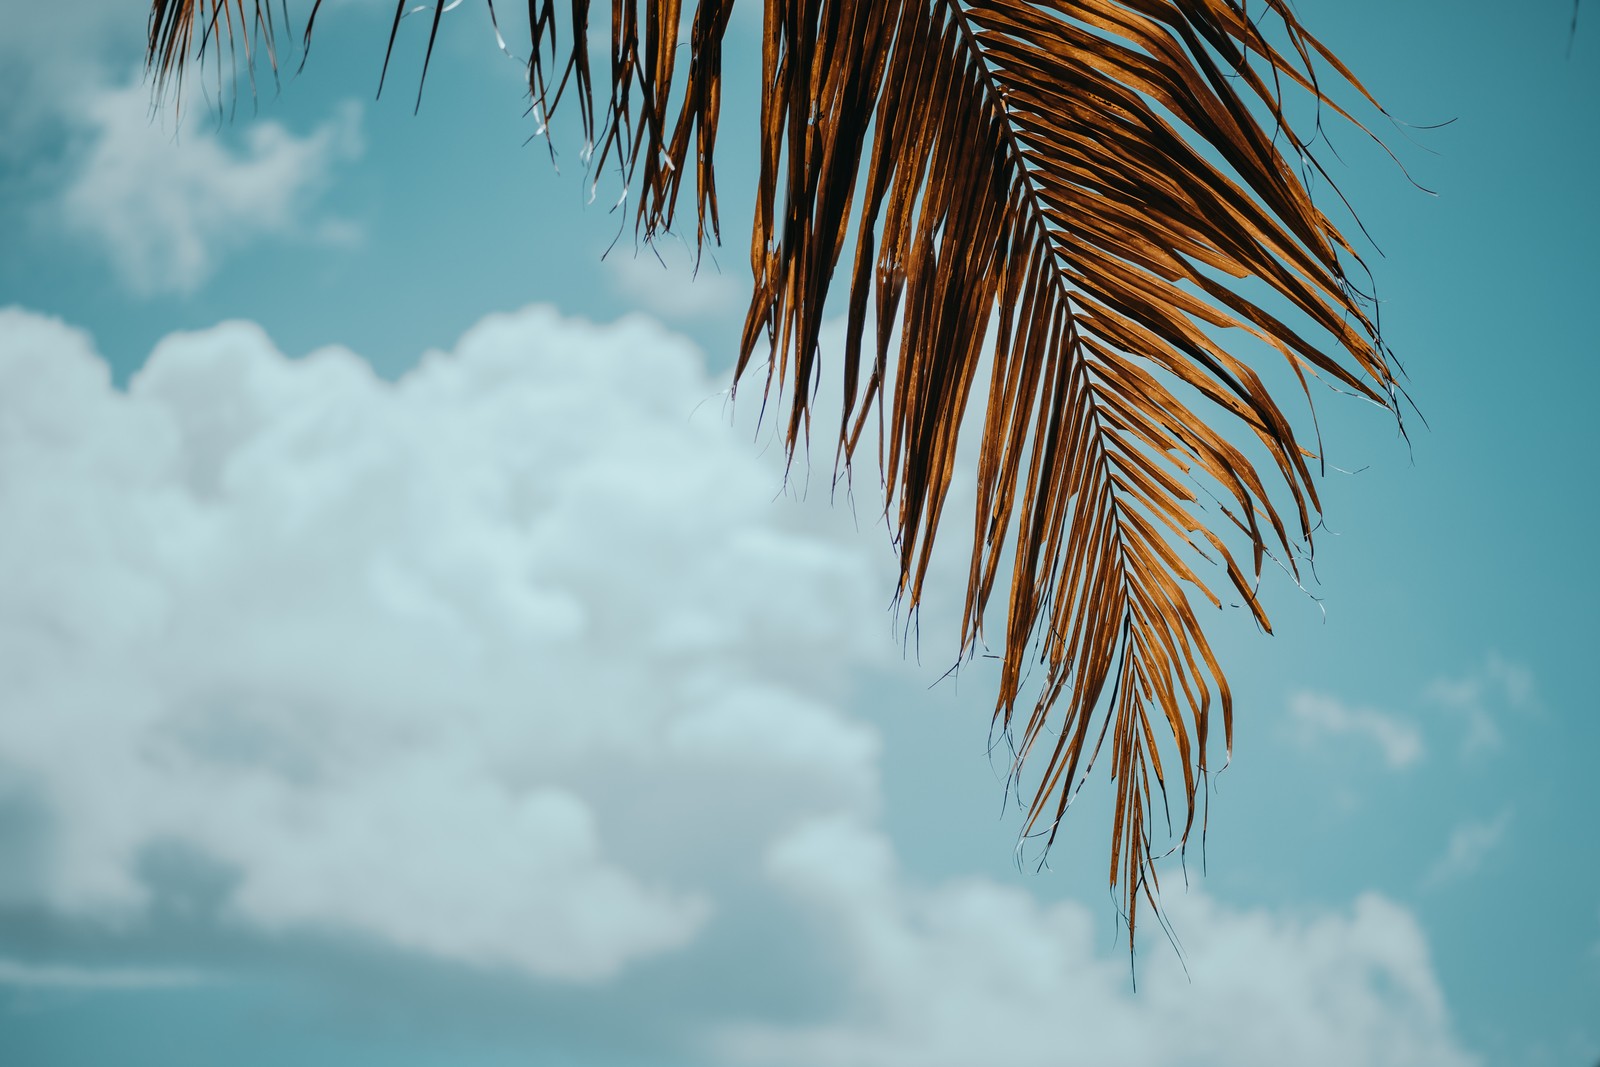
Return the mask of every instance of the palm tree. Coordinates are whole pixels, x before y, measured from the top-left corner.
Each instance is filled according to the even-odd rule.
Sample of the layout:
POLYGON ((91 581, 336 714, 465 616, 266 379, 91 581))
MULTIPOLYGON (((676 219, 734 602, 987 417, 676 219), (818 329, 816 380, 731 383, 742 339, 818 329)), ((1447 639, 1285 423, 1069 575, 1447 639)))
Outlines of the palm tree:
MULTIPOLYGON (((1015 743, 1014 782, 1034 749, 1046 749, 1025 825, 1048 843, 1107 740, 1115 792, 1109 881, 1120 890, 1131 942, 1140 898, 1156 904, 1154 829, 1175 755, 1185 803, 1179 848, 1194 831, 1216 714, 1231 751, 1233 698, 1195 612, 1197 601, 1222 603, 1195 568, 1209 559, 1267 630, 1256 586, 1267 558, 1295 573, 1319 513, 1310 452, 1257 372, 1217 339, 1242 331, 1277 350, 1309 399, 1310 376, 1399 412, 1395 371, 1356 278, 1362 260, 1308 193, 1308 178, 1327 179, 1282 94, 1348 118, 1323 77, 1366 106, 1378 107, 1343 64, 1303 27, 1286 0, 1184 0, 766 0, 763 40, 759 191, 750 251, 755 286, 742 337, 738 373, 759 353, 785 401, 789 451, 809 439, 821 323, 841 260, 849 275, 836 461, 848 470, 871 416, 900 560, 899 597, 913 611, 920 600, 955 463, 962 416, 986 373, 973 546, 961 633, 963 657, 979 649, 1000 569, 1009 569, 995 722, 1015 743), (1023 676, 1033 664, 1043 682, 1028 711, 1023 676), (1254 461, 1213 423, 1233 428, 1265 462, 1254 461)), ((713 148, 720 114, 722 48, 734 0, 696 0, 685 69, 679 64, 681 0, 612 0, 609 73, 596 96, 586 0, 559 17, 554 0, 530 0, 529 89, 541 123, 570 95, 599 162, 616 164, 639 195, 636 225, 646 239, 673 226, 689 174, 699 240, 719 234, 713 148)), ((241 0, 153 0, 148 58, 160 84, 181 78, 189 57, 241 45, 271 51, 277 27, 269 0, 247 17, 241 0)), ((428 58, 445 6, 432 8, 428 58)), ((388 26, 391 53, 406 0, 388 26)), ((308 47, 320 0, 302 29, 308 47)))

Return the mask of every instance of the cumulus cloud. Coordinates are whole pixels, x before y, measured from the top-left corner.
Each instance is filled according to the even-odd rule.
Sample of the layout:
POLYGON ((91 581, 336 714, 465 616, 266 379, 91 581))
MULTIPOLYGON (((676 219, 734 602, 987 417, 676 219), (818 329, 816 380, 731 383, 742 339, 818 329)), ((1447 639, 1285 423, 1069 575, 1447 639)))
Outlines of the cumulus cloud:
POLYGON ((1239 1067, 1372 1065, 1376 1067, 1464 1067, 1477 1061, 1456 1044, 1422 933, 1408 911, 1382 897, 1364 894, 1346 911, 1285 918, 1264 911, 1228 909, 1196 891, 1168 893, 1167 904, 1186 947, 1187 977, 1165 945, 1143 956, 1138 992, 1130 990, 1127 959, 1108 943, 1108 927, 1076 902, 1042 906, 1026 893, 974 878, 920 889, 898 876, 889 842, 845 818, 810 823, 773 847, 768 865, 772 878, 808 903, 838 935, 852 985, 846 1017, 809 1025, 731 1027, 720 1036, 719 1051, 733 1064, 779 1067, 964 1067, 977 1063, 1143 1067, 1177 1063, 1239 1067))
POLYGON ((1329 695, 1301 690, 1291 696, 1289 705, 1290 721, 1300 743, 1307 748, 1317 746, 1324 738, 1347 735, 1362 738, 1376 745, 1388 766, 1397 770, 1410 766, 1422 757, 1424 748, 1421 732, 1416 726, 1402 719, 1373 709, 1351 707, 1329 695))
MULTIPOLYGON (((429 957, 569 982, 602 983, 640 960, 711 943, 701 932, 730 912, 827 934, 849 1007, 811 1023, 757 1008, 740 1021, 685 994, 684 1031, 713 1034, 706 1052, 735 1065, 1113 1064, 1470 1064, 1453 1039, 1419 928, 1405 909, 1369 895, 1345 910, 1289 916, 1168 893, 1193 981, 1149 932, 1136 995, 1108 913, 968 877, 921 888, 899 875, 891 843, 873 830, 881 801, 877 732, 844 712, 858 668, 899 662, 883 610, 893 586, 892 559, 843 509, 775 499, 783 462, 728 426, 695 350, 642 318, 596 327, 538 308, 490 318, 392 384, 340 348, 289 360, 245 322, 167 338, 121 393, 85 334, 27 311, 0 311, 0 672, 0 803, 34 812, 41 832, 26 851, 5 853, 8 901, 99 924, 136 924, 171 902, 154 858, 199 855, 224 875, 180 902, 247 931, 350 935, 429 957)), ((765 940, 732 967, 795 964, 765 940)))
POLYGON ((149 87, 137 78, 127 85, 91 93, 75 108, 75 116, 93 131, 91 147, 61 197, 67 227, 104 249, 124 283, 141 295, 193 292, 211 275, 224 253, 269 235, 343 243, 357 235, 351 223, 313 213, 311 205, 337 163, 357 157, 361 150, 359 105, 347 102, 334 117, 302 137, 271 121, 256 121, 243 130, 242 144, 234 147, 192 110, 175 122, 169 113, 152 111, 149 87))
MULTIPOLYGON (((0 190, 11 210, 0 227, 37 231, 33 239, 49 243, 72 237, 109 262, 122 284, 138 295, 187 294, 201 286, 232 251, 265 239, 287 239, 325 246, 351 243, 361 235, 355 223, 318 209, 318 199, 339 165, 361 154, 359 106, 347 103, 312 131, 292 131, 275 121, 220 125, 193 68, 181 121, 174 107, 152 107, 152 87, 139 75, 149 6, 117 0, 83 0, 74 3, 11 5, 0 46, 0 190)), ((241 69, 239 79, 248 94, 249 75, 241 69)))
POLYGON ((710 914, 697 865, 713 844, 683 833, 650 851, 659 829, 702 826, 725 847, 747 837, 750 852, 805 814, 873 805, 877 735, 835 710, 847 668, 893 648, 875 627, 874 566, 843 516, 773 504, 779 470, 698 403, 712 390, 692 349, 641 319, 599 328, 534 309, 483 321, 450 354, 434 353, 396 385, 381 381, 352 353, 332 348, 290 361, 254 326, 236 323, 166 340, 121 394, 84 334, 24 311, 0 313, 0 706, 0 763, 43 796, 53 834, 27 884, 64 912, 127 920, 151 903, 140 858, 171 843, 197 850, 235 872, 225 914, 256 929, 350 930, 434 955, 577 981, 605 979, 636 958, 688 943, 710 914), (735 774, 747 790, 730 816, 724 791, 735 774))
POLYGON ((1507 808, 1491 819, 1466 821, 1457 826, 1452 832, 1444 852, 1429 870, 1424 879, 1424 885, 1434 887, 1464 878, 1479 870, 1488 856, 1502 843, 1512 822, 1512 810, 1507 808))

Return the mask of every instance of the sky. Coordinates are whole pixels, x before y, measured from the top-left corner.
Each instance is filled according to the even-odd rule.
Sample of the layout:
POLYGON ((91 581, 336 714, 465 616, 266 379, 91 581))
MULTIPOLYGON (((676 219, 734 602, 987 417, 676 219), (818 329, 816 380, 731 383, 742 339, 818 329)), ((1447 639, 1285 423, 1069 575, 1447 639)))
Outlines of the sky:
POLYGON ((653 1067, 956 1067, 961 1064, 1578 1066, 1600 1062, 1600 859, 1590 762, 1600 743, 1593 691, 1595 479, 1587 463, 1600 375, 1596 336, 1600 43, 1565 1, 1305 0, 1300 15, 1386 105, 1371 124, 1400 160, 1332 123, 1330 171, 1372 237, 1383 327, 1418 407, 1404 440, 1387 414, 1328 392, 1316 401, 1329 464, 1313 584, 1268 576, 1271 637, 1231 610, 1210 631, 1238 702, 1233 761, 1213 784, 1205 862, 1162 867, 1171 940, 1147 926, 1132 972, 1105 877, 1110 788, 1093 780, 1043 871, 1015 859, 1020 820, 989 748, 993 666, 979 659, 950 679, 966 570, 958 550, 939 557, 912 651, 891 608, 896 566, 870 476, 830 502, 828 456, 784 474, 782 451, 750 392, 728 397, 747 285, 758 10, 736 8, 719 154, 724 244, 695 277, 683 241, 636 250, 613 175, 585 175, 575 115, 556 116, 553 162, 481 3, 450 9, 415 115, 425 21, 404 23, 389 91, 374 99, 386 34, 385 4, 327 3, 304 71, 237 100, 191 80, 180 115, 141 79, 142 4, 87 0, 17 7, 0 50, 0 445, 0 1062, 56 1067, 118 1063, 653 1067))

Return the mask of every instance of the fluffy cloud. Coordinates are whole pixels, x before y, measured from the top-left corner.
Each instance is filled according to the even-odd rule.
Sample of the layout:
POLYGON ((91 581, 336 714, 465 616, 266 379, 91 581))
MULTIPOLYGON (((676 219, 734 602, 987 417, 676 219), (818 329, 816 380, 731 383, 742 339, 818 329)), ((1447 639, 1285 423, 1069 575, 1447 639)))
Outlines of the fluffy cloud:
POLYGON ((230 146, 192 110, 175 123, 168 112, 152 112, 149 87, 137 79, 128 85, 89 94, 73 111, 93 132, 92 146, 61 198, 67 226, 105 249, 125 284, 141 295, 192 292, 210 276, 224 252, 269 235, 328 241, 349 241, 356 233, 348 222, 313 217, 309 205, 337 162, 355 157, 361 151, 359 107, 352 103, 309 134, 299 137, 272 120, 250 124, 238 149, 230 146))
POLYGON ((877 736, 833 710, 847 667, 893 647, 873 631, 875 570, 844 517, 772 503, 779 475, 710 411, 689 417, 711 388, 688 346, 639 319, 596 328, 535 309, 482 322, 448 355, 435 353, 396 385, 380 381, 350 352, 330 349, 288 361, 256 327, 238 323, 167 339, 122 394, 82 333, 22 311, 0 315, 0 702, 0 766, 43 796, 54 834, 27 883, 61 911, 114 918, 135 915, 150 902, 140 858, 171 843, 199 851, 235 872, 227 914, 265 929, 347 929, 436 955, 571 980, 601 980, 638 956, 685 944, 710 912, 698 865, 714 844, 749 839, 749 853, 803 815, 873 804, 877 736), (661 828, 709 827, 702 842, 685 832, 653 846, 661 828), (735 781, 748 790, 730 817, 724 792, 735 781))
POLYGON ((1195 891, 1168 893, 1169 912, 1184 941, 1187 976, 1153 929, 1145 935, 1159 944, 1141 960, 1139 991, 1131 991, 1127 959, 1103 941, 1107 926, 1076 902, 1042 906, 1026 893, 974 878, 921 889, 899 878, 886 840, 843 818, 808 824, 774 847, 769 862, 771 877, 806 901, 839 936, 853 985, 846 1018, 807 1026, 741 1026, 722 1034, 720 1050, 731 1063, 769 1067, 963 1067, 977 1063, 1146 1067, 1176 1063, 1241 1067, 1372 1065, 1376 1067, 1463 1067, 1476 1061, 1455 1043, 1421 931, 1406 910, 1376 895, 1361 896, 1347 912, 1285 919, 1264 911, 1228 909, 1195 891))
POLYGON ((1391 768, 1402 769, 1416 762, 1423 755, 1424 747, 1421 732, 1416 726, 1402 719, 1369 708, 1353 708, 1326 694, 1302 691, 1292 695, 1289 704, 1290 722, 1300 742, 1307 747, 1313 747, 1326 737, 1348 735, 1363 738, 1376 745, 1391 768))
MULTIPOLYGON (((69 234, 108 259, 123 284, 139 295, 190 293, 202 285, 231 251, 267 238, 342 245, 360 237, 355 224, 317 210, 317 198, 338 165, 361 154, 359 107, 349 103, 310 132, 292 132, 278 122, 264 121, 220 129, 198 85, 191 84, 181 121, 173 108, 152 107, 152 90, 139 73, 150 6, 118 0, 84 0, 69 4, 27 4, 8 11, 0 51, 0 188, 13 206, 2 226, 39 230, 35 238, 49 243, 69 234)), ((267 64, 260 60, 258 76, 268 77, 267 64)))
MULTIPOLYGON (((705 1051, 735 1065, 1130 1064, 1462 1064, 1416 922, 1391 902, 1363 896, 1347 911, 1286 917, 1169 892, 1192 982, 1148 926, 1136 995, 1108 914, 970 877, 921 888, 899 876, 891 844, 873 830, 881 801, 877 732, 843 712, 857 668, 898 660, 882 611, 894 583, 878 535, 857 533, 848 510, 776 500, 782 455, 729 430, 695 351, 641 318, 595 327, 538 308, 490 318, 392 384, 338 348, 288 360, 249 323, 167 338, 121 393, 84 334, 26 311, 0 311, 0 707, 0 815, 31 812, 40 830, 26 850, 0 843, 0 899, 98 923, 135 924, 169 899, 157 859, 199 854, 214 868, 216 918, 255 932, 350 934, 421 955, 571 982, 601 983, 643 958, 689 948, 718 915, 760 916, 771 935, 720 966, 798 968, 786 935, 824 929, 850 1006, 811 1024, 759 1009, 730 1026, 727 1007, 692 1004, 684 1031, 715 1034, 705 1051)), ((14 981, 92 977, 29 962, 14 981)))

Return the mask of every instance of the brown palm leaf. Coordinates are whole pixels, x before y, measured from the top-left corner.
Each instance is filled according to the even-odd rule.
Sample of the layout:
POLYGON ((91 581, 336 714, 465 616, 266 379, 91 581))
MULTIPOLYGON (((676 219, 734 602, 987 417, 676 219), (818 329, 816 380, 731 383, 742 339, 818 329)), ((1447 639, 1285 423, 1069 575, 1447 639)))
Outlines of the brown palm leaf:
MULTIPOLYGON (((1277 349, 1304 386, 1312 374, 1394 409, 1395 377, 1350 273, 1361 261, 1312 199, 1296 168, 1318 168, 1281 98, 1287 86, 1320 109, 1343 113, 1318 78, 1321 72, 1376 107, 1345 67, 1303 28, 1285 0, 1266 0, 1253 18, 1240 0, 765 0, 759 194, 750 250, 755 285, 738 370, 760 351, 787 401, 788 448, 807 438, 825 303, 842 260, 849 276, 839 455, 847 466, 873 410, 888 501, 898 532, 903 603, 918 604, 953 472, 964 411, 987 373, 972 555, 962 631, 963 655, 980 646, 987 604, 1008 557, 1010 574, 996 720, 1015 737, 1017 768, 1039 746, 1049 749, 1025 825, 1049 839, 1106 740, 1116 793, 1109 879, 1121 888, 1131 940, 1140 895, 1155 902, 1153 822, 1166 800, 1162 747, 1176 754, 1186 809, 1179 844, 1192 833, 1216 713, 1231 748, 1232 698, 1191 601, 1220 601, 1192 567, 1199 556, 1214 560, 1265 628, 1255 583, 1269 554, 1289 567, 1308 545, 1318 504, 1307 451, 1260 377, 1216 338, 1235 327, 1277 349), (1044 684, 1029 713, 1019 716, 1025 669, 1036 657, 1044 684), (1265 471, 1213 424, 1242 426, 1265 471), (1276 312, 1245 293, 1248 279, 1264 283, 1276 312)), ((530 0, 530 92, 543 118, 571 93, 600 162, 611 159, 641 191, 636 222, 646 237, 672 225, 686 173, 693 171, 699 234, 718 229, 712 152, 719 119, 722 49, 733 0, 697 0, 685 71, 678 66, 681 0, 612 0, 609 74, 596 107, 586 0, 558 16, 553 0, 530 0)), ((269 2, 154 0, 148 58, 162 81, 180 74, 189 56, 256 40, 274 60, 269 2)), ((406 4, 395 5, 390 48, 406 4)))

